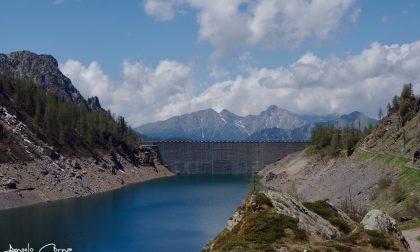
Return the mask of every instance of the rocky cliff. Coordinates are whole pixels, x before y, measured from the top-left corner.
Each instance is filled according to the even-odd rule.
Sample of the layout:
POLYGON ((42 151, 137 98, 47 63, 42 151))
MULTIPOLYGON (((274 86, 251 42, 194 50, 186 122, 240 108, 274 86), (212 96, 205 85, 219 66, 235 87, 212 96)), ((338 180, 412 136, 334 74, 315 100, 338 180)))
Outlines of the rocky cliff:
MULTIPOLYGON (((70 79, 63 75, 59 69, 57 60, 52 55, 40 55, 27 51, 19 51, 8 54, 0 54, 0 75, 11 75, 16 78, 31 80, 45 91, 53 93, 67 101, 75 102, 84 106, 87 108, 96 108, 99 106, 88 106, 92 103, 88 103, 80 93, 73 85, 70 79)), ((98 101, 95 105, 99 105, 98 101)))

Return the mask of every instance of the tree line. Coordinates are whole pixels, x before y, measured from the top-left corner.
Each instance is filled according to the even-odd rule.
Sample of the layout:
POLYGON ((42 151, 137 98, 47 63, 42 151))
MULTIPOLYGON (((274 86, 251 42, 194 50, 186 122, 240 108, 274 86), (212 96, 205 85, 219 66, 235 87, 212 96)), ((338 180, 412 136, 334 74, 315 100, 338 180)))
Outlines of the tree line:
MULTIPOLYGON (((373 131, 374 127, 371 125, 363 130, 354 128, 352 127, 338 128, 333 125, 318 124, 312 129, 310 139, 311 143, 310 147, 310 151, 314 153, 318 153, 324 156, 334 157, 344 153, 348 156, 352 154, 359 141, 364 139, 369 134, 373 131)), ((400 127, 402 127, 410 120, 415 117, 418 112, 419 114, 420 98, 413 93, 413 84, 404 84, 400 95, 395 95, 387 106, 387 117, 394 114, 398 115, 400 122, 400 127)), ((379 109, 378 116, 381 120, 383 115, 382 109, 379 109)))
POLYGON ((109 111, 99 110, 89 111, 85 106, 71 102, 65 100, 52 93, 44 91, 31 81, 22 79, 17 79, 7 75, 0 75, 0 104, 15 111, 19 117, 37 133, 53 143, 60 145, 72 144, 75 141, 83 141, 93 148, 102 148, 107 149, 112 146, 116 146, 122 143, 133 145, 137 139, 136 134, 127 124, 123 116, 114 118, 109 111))
POLYGON ((353 127, 338 128, 333 125, 326 126, 322 124, 317 124, 312 130, 310 139, 311 143, 310 150, 317 153, 321 154, 323 156, 328 156, 333 157, 338 156, 343 153, 349 156, 352 154, 358 142, 372 131, 373 127, 374 126, 370 125, 363 130, 353 128, 353 127))
POLYGON ((400 122, 400 126, 402 127, 410 120, 415 117, 419 110, 420 102, 420 98, 414 94, 412 83, 403 85, 403 87, 400 95, 395 95, 392 99, 391 103, 388 103, 387 108, 387 112, 388 116, 394 113, 398 115, 400 122))

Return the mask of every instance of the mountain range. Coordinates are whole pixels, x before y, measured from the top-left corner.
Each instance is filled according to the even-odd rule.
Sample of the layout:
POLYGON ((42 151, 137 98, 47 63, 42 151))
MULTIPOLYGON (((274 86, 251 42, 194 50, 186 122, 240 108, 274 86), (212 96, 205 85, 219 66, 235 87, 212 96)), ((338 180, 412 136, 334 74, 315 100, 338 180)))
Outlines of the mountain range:
POLYGON ((362 113, 357 111, 344 115, 340 115, 332 114, 323 116, 315 115, 297 115, 285 109, 280 108, 273 104, 257 115, 240 116, 228 110, 223 110, 219 113, 212 109, 202 110, 187 114, 172 117, 166 120, 146 124, 134 129, 139 133, 155 139, 179 139, 202 140, 305 140, 309 138, 311 129, 318 123, 329 124, 333 124, 338 127, 353 127, 363 129, 371 124, 375 124, 376 120, 368 117, 362 113))

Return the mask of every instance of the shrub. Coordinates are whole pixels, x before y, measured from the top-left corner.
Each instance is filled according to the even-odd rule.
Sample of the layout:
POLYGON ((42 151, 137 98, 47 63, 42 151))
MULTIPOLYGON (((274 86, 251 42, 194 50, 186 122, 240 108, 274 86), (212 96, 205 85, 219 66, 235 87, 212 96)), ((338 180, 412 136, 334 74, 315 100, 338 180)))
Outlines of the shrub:
POLYGON ((272 244, 276 241, 287 236, 285 230, 288 229, 292 230, 294 235, 296 239, 303 240, 308 240, 307 235, 305 231, 298 228, 298 219, 293 218, 289 216, 279 214, 274 210, 270 208, 258 212, 245 221, 242 232, 246 241, 251 242, 255 244, 272 244))
POLYGON ((270 207, 273 207, 273 205, 271 201, 264 193, 259 192, 255 194, 256 199, 256 203, 259 205, 266 205, 270 207))
POLYGON ((391 239, 384 234, 383 232, 377 231, 368 231, 369 239, 369 241, 374 247, 388 250, 392 248, 394 244, 392 239, 391 239))
POLYGON ((394 185, 392 189, 392 198, 394 202, 398 203, 402 202, 405 198, 405 194, 402 188, 401 187, 400 183, 397 181, 394 185))
POLYGON ((409 196, 411 197, 407 197, 404 203, 405 203, 405 205, 407 212, 411 213, 416 214, 420 213, 420 202, 418 198, 419 197, 413 196, 409 196))
POLYGON ((332 225, 336 227, 341 231, 345 233, 349 233, 351 231, 351 227, 348 224, 338 213, 336 209, 335 209, 325 201, 318 201, 314 202, 307 202, 303 203, 305 207, 319 215, 330 222, 332 225))
POLYGON ((387 188, 391 185, 392 181, 389 177, 384 176, 382 177, 381 177, 378 183, 378 186, 380 190, 383 190, 387 188))

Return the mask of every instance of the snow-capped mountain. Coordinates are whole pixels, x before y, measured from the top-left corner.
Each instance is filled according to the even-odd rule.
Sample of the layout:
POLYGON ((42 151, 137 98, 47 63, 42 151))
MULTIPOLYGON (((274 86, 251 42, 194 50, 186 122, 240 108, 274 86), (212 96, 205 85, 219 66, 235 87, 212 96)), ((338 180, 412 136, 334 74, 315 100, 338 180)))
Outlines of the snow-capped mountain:
POLYGON ((257 115, 240 116, 228 110, 223 110, 219 113, 212 109, 202 110, 191 113, 173 117, 167 120, 146 124, 137 128, 136 131, 153 138, 168 139, 214 140, 242 140, 246 139, 261 140, 280 139, 284 140, 299 139, 306 139, 309 135, 312 126, 316 123, 325 123, 330 122, 335 124, 340 127, 351 125, 357 127, 360 122, 362 128, 366 127, 371 123, 375 123, 376 121, 367 117, 363 113, 357 112, 342 116, 336 115, 319 116, 315 115, 298 115, 272 105, 257 115))

